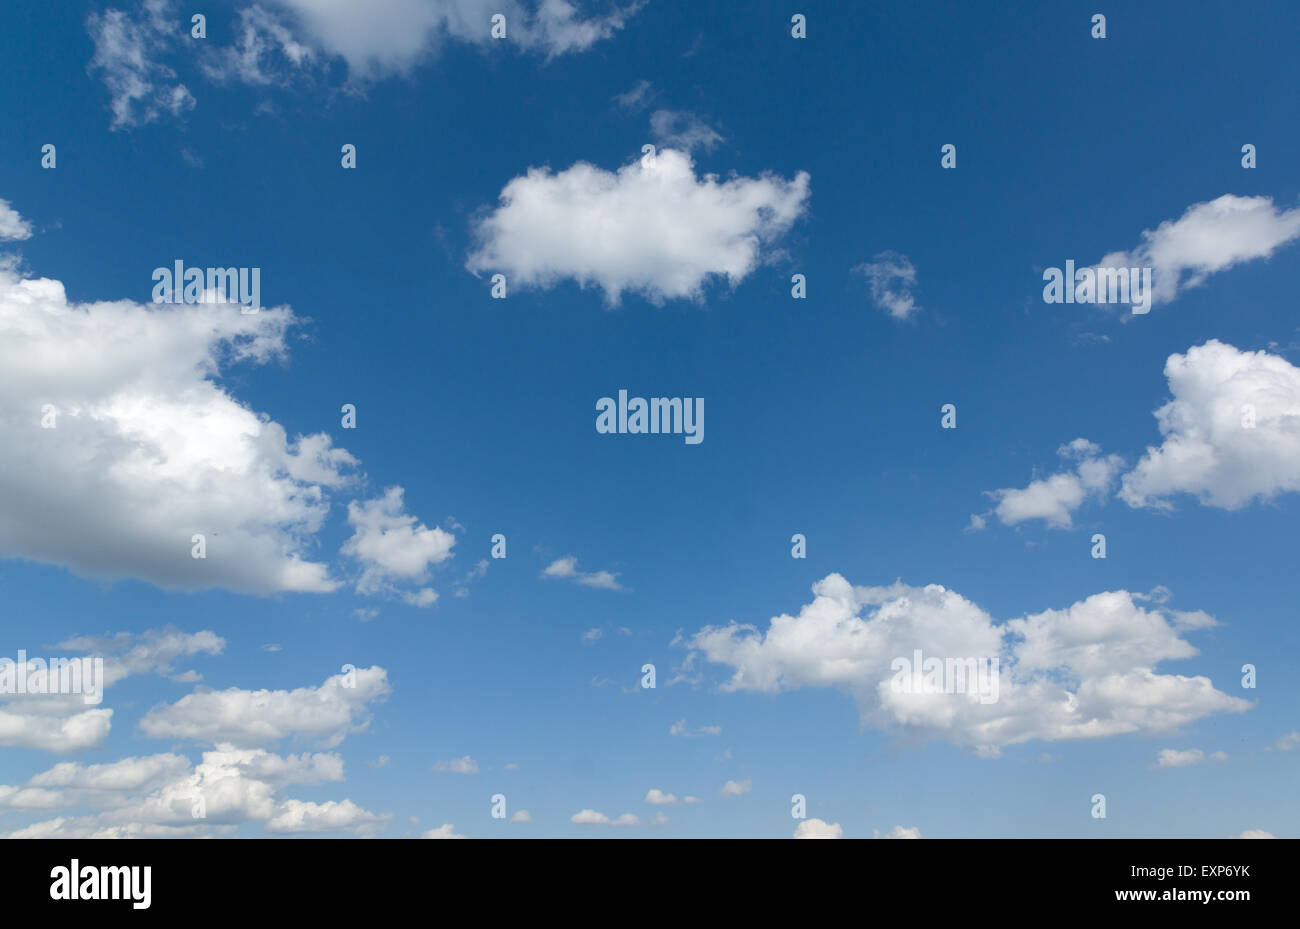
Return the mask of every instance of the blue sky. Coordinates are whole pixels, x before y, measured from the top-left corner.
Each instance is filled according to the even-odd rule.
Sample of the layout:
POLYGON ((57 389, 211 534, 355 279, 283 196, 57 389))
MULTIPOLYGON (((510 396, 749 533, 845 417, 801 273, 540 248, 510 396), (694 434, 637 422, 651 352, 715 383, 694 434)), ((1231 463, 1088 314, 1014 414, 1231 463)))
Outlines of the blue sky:
POLYGON ((95 716, 61 698, 0 699, 0 832, 21 835, 743 836, 1120 837, 1298 834, 1299 650, 1290 589, 1300 474, 1300 346, 1296 318, 1300 127, 1290 105, 1300 11, 1288 3, 1004 4, 667 4, 390 0, 362 14, 315 0, 207 4, 206 38, 191 38, 188 7, 120 2, 10 5, 0 12, 0 94, 1 416, 0 567, 5 655, 102 655, 118 672, 95 716), (991 708, 947 694, 923 709, 878 695, 891 658, 994 641, 1008 678, 991 708), (1147 315, 1119 306, 1044 303, 1043 272, 1066 263, 1155 267, 1158 297, 1147 315), (594 404, 618 393, 705 399, 705 440, 597 433, 594 404), (262 310, 151 303, 154 268, 185 265, 260 268, 262 310), (492 818, 497 793, 531 822, 492 818), (346 664, 362 670, 358 687, 331 681, 346 664), (506 10, 507 37, 491 39, 491 14, 506 10), (208 558, 191 558, 191 532, 205 533, 208 558), (791 818, 791 795, 807 797, 807 820, 791 818))

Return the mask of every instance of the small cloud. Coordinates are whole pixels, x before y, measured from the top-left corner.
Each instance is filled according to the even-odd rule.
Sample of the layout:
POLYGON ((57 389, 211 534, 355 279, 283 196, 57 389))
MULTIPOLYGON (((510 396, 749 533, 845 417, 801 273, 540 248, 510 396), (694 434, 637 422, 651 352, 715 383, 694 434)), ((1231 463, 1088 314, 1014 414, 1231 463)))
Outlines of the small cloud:
POLYGON ((1278 750, 1285 751, 1290 751, 1300 747, 1300 731, 1293 731, 1282 736, 1276 741, 1275 746, 1278 750))
POLYGON ((32 225, 22 218, 17 211, 13 209, 8 201, 0 199, 0 241, 20 241, 28 239, 32 233, 32 225))
POLYGON ((694 738, 719 735, 722 730, 720 726, 712 725, 701 726, 692 731, 688 727, 685 719, 681 719, 670 727, 670 735, 685 738, 694 738))
POLYGON ((832 824, 816 818, 802 820, 798 825, 793 835, 794 839, 839 839, 843 837, 843 828, 838 824, 832 824))
MULTIPOLYGON (((889 833, 883 836, 886 839, 921 839, 922 835, 918 827, 911 827, 895 826, 889 833)), ((882 838, 879 830, 873 830, 873 838, 882 838)))
POLYGON ((479 773, 479 767, 476 761, 467 755, 461 758, 439 761, 433 766, 433 771, 455 773, 468 775, 479 773))
POLYGON ((509 822, 516 823, 528 823, 532 822, 532 817, 529 811, 525 810, 520 810, 511 816, 509 822))
POLYGON ((649 790, 646 795, 644 802, 656 805, 674 805, 678 803, 678 798, 674 795, 670 793, 666 793, 659 789, 655 788, 649 790))
POLYGON ((379 610, 372 608, 358 608, 353 611, 353 616, 362 622, 369 622, 376 618, 379 614, 379 610))
POLYGON ((750 792, 752 788, 752 779, 748 777, 743 781, 728 780, 719 791, 720 795, 724 797, 733 797, 742 795, 750 792))
POLYGON ((691 112, 665 110, 655 111, 651 117, 651 132, 657 143, 662 147, 671 148, 690 153, 698 147, 709 153, 718 143, 724 141, 724 137, 691 112))
POLYGON ((581 641, 585 644, 591 644, 601 639, 604 635, 604 630, 597 628, 591 628, 582 634, 581 641))
POLYGON ((1276 839, 1276 836, 1266 831, 1257 829, 1249 829, 1244 831, 1235 838, 1242 839, 1276 839))
POLYGON ((278 652, 282 650, 282 646, 277 643, 267 643, 260 646, 262 650, 272 653, 278 652))
POLYGON ((372 768, 381 769, 388 766, 390 762, 390 756, 386 755, 380 755, 379 757, 366 763, 372 768))
POLYGON ((1203 763, 1207 761, 1225 761, 1229 758, 1226 753, 1220 751, 1207 755, 1203 750, 1197 749, 1183 751, 1170 749, 1166 749, 1159 752, 1155 768, 1163 769, 1184 767, 1203 763))
POLYGON ((576 556, 567 556, 555 560, 543 570, 541 577, 567 579, 585 586, 610 590, 625 590, 617 581, 618 575, 607 571, 587 572, 580 571, 577 566, 578 562, 576 556))
POLYGON ((871 262, 861 264, 853 268, 854 272, 864 275, 869 281, 872 301, 896 320, 904 320, 921 309, 915 302, 912 292, 917 280, 916 270, 907 256, 893 251, 885 251, 876 255, 871 262))
POLYGON ((422 834, 421 838, 428 839, 466 839, 467 836, 454 833, 454 824, 445 824, 435 829, 428 830, 422 834))
POLYGON ((631 813, 625 813, 612 820, 604 814, 592 809, 584 809, 573 815, 570 821, 576 824, 589 825, 632 826, 642 825, 637 816, 631 813))
POLYGON ((618 106, 635 112, 644 109, 653 95, 651 82, 643 79, 627 92, 615 95, 613 99, 618 106))
POLYGON ((518 770, 520 766, 516 763, 507 763, 503 768, 508 771, 518 770))

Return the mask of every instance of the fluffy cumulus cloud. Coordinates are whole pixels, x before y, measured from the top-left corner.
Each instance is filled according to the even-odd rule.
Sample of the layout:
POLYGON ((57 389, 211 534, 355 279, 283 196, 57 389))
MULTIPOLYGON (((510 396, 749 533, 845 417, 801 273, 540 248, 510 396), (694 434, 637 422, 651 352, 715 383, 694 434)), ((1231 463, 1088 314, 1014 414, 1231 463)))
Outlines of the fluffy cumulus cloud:
MULTIPOLYGON (((987 492, 996 502, 994 513, 1004 525, 1014 525, 1028 520, 1041 519, 1050 527, 1070 529, 1074 512, 1088 499, 1103 499, 1110 495, 1124 462, 1118 455, 1103 455, 1098 446, 1084 438, 1079 438, 1058 448, 1058 455, 1071 464, 1071 469, 1032 481, 1026 488, 1006 488, 987 492)), ((985 516, 974 516, 972 526, 983 528, 985 516)))
POLYGON ((715 175, 697 176, 688 153, 666 148, 612 172, 581 162, 555 174, 546 168, 534 168, 505 184, 498 207, 480 216, 473 229, 476 244, 466 265, 473 272, 505 273, 510 287, 549 287, 566 278, 601 288, 609 304, 617 304, 624 292, 638 293, 655 302, 679 298, 699 298, 706 281, 723 277, 734 287, 770 255, 778 239, 805 213, 810 193, 810 176, 802 171, 790 181, 770 174, 721 180, 715 175))
POLYGON ((10 204, 7 200, 0 199, 0 241, 20 241, 29 238, 32 233, 32 227, 10 204))
POLYGON ((349 799, 321 803, 288 799, 278 808, 274 816, 265 823, 267 833, 298 834, 347 832, 363 834, 377 831, 385 825, 390 817, 372 813, 361 808, 349 799))
POLYGON ((355 560, 363 567, 356 589, 363 594, 387 593, 398 595, 413 606, 428 606, 438 598, 433 588, 401 589, 396 585, 420 585, 429 579, 429 568, 450 558, 456 540, 452 534, 439 528, 430 529, 405 511, 402 487, 391 487, 382 497, 368 501, 354 501, 348 505, 348 522, 354 529, 353 535, 345 542, 341 552, 355 560))
MULTIPOLYGON (((1007 526, 1038 519, 1055 528, 1071 528, 1074 512, 1087 501, 1105 501, 1114 493, 1132 508, 1171 509, 1178 495, 1191 495, 1203 505, 1232 510, 1272 499, 1283 493, 1300 491, 1300 369, 1281 356, 1264 351, 1245 351, 1215 339, 1168 357, 1164 371, 1172 398, 1154 412, 1162 442, 1148 448, 1130 471, 1118 454, 1104 455, 1098 446, 1080 437, 1057 451, 1073 467, 1019 488, 1007 488, 986 492, 998 503, 992 512, 1007 526)), ((989 513, 972 515, 970 529, 983 529, 989 513)))
POLYGON ((1184 290, 1201 285, 1211 275, 1243 263, 1272 256, 1276 250, 1300 237, 1300 208, 1279 209, 1268 196, 1245 197, 1226 194, 1211 201, 1193 204, 1177 220, 1165 220, 1156 229, 1143 231, 1140 244, 1130 250, 1109 253, 1098 262, 1099 267, 1153 268, 1154 303, 1168 303, 1184 290))
POLYGON ((343 762, 336 754, 275 755, 260 749, 240 749, 223 743, 203 753, 201 762, 192 766, 187 758, 171 753, 129 758, 102 764, 63 763, 31 777, 23 786, 0 786, 0 810, 33 811, 58 807, 79 812, 38 821, 11 831, 8 838, 83 837, 106 838, 227 835, 244 824, 260 824, 267 833, 371 834, 384 826, 390 817, 365 811, 351 801, 304 802, 285 796, 286 789, 299 785, 321 785, 343 781, 343 762))
POLYGON ((793 835, 794 839, 839 839, 843 837, 843 828, 838 824, 829 823, 817 818, 803 820, 798 824, 793 835))
POLYGON ((192 590, 220 586, 243 592, 330 591, 337 586, 325 564, 311 559, 309 542, 329 510, 325 490, 343 485, 355 460, 323 434, 290 437, 282 426, 237 401, 216 381, 223 367, 240 362, 264 363, 281 355, 295 315, 284 306, 246 315, 230 304, 146 305, 129 302, 70 303, 60 281, 24 277, 0 268, 0 427, 7 439, 0 448, 0 555, 65 565, 82 574, 102 578, 138 577, 163 588, 192 590), (206 558, 194 557, 194 535, 205 536, 206 558))
POLYGON ((871 297, 876 306, 895 319, 904 320, 921 309, 916 303, 912 292, 918 280, 915 269, 908 256, 892 251, 885 251, 875 256, 872 261, 856 266, 853 270, 866 278, 870 288, 871 297))
POLYGON ((1258 500, 1268 500, 1282 493, 1300 490, 1300 370, 1280 356, 1261 351, 1243 351, 1215 339, 1169 358, 1164 369, 1172 399, 1154 413, 1163 440, 1159 446, 1149 447, 1133 471, 1125 475, 1120 495, 1129 505, 1167 507, 1171 496, 1189 493, 1206 505, 1235 510, 1258 500))
POLYGON ((975 604, 943 586, 856 587, 835 573, 813 585, 814 599, 796 614, 773 617, 766 630, 735 624, 703 628, 686 643, 709 661, 732 669, 722 690, 773 693, 808 687, 835 687, 855 699, 863 725, 917 739, 942 738, 992 758, 1004 747, 1034 740, 1094 739, 1123 734, 1167 733, 1214 713, 1247 711, 1251 703, 1215 689, 1209 677, 1158 672, 1161 662, 1190 659, 1198 653, 1183 634, 1216 624, 1206 613, 1173 612, 1122 590, 1098 594, 1059 610, 1048 610, 1000 623, 975 604), (997 678, 948 671, 947 688, 911 687, 895 659, 911 661, 918 649, 926 659, 997 667, 997 678))
POLYGON ((294 736, 332 747, 338 745, 349 734, 367 727, 370 705, 385 698, 390 691, 385 668, 377 667, 353 669, 330 677, 322 685, 291 690, 250 690, 233 688, 192 693, 173 703, 152 708, 140 721, 140 729, 151 738, 192 740, 206 742, 225 742, 242 747, 262 747, 294 736))
MULTIPOLYGON (((124 634, 103 638, 82 637, 60 642, 50 654, 39 656, 28 653, 25 664, 26 693, 18 693, 13 686, 0 687, 0 747, 24 747, 62 754, 86 750, 101 745, 110 732, 114 710, 102 705, 107 690, 130 675, 159 674, 183 681, 198 679, 196 673, 175 674, 174 663, 180 659, 203 654, 220 655, 225 641, 208 630, 189 635, 170 628, 133 635, 124 634), (49 661, 71 660, 79 671, 79 693, 49 692, 59 689, 37 684, 41 679, 52 681, 49 661), (102 666, 102 678, 96 670, 102 666)), ((17 678, 18 656, 0 661, 0 676, 17 678)), ((77 679, 69 676, 69 684, 77 679)))

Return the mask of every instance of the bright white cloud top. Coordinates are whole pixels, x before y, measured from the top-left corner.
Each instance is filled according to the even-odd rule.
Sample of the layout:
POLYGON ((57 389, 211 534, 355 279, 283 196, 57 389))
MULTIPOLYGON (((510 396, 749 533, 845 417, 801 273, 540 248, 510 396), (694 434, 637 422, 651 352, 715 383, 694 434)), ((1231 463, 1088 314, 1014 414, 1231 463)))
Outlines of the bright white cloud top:
POLYGON ((789 180, 770 174, 721 180, 714 175, 697 176, 688 154, 667 148, 610 172, 582 161, 558 173, 539 167, 509 181, 501 192, 499 206, 478 219, 473 230, 477 243, 466 264, 473 273, 505 273, 509 287, 549 288, 566 279, 601 288, 609 304, 618 304, 625 292, 638 293, 652 301, 699 298, 708 279, 721 277, 734 287, 758 267, 778 241, 807 210, 811 177, 803 171, 789 180))
POLYGON ((1055 741, 1170 732, 1213 713, 1244 712, 1253 704, 1215 689, 1209 677, 1157 672, 1157 665, 1199 654, 1182 634, 1217 623, 1204 613, 1182 613, 1140 604, 1138 596, 1122 590, 1097 594, 1059 610, 1049 610, 999 623, 977 605, 943 586, 855 587, 835 573, 813 585, 814 599, 795 615, 776 615, 765 631, 746 624, 703 628, 686 643, 710 661, 733 669, 721 690, 775 693, 810 687, 837 687, 853 697, 865 726, 921 739, 941 738, 993 758, 1005 747, 1033 740, 1055 741), (998 657, 1001 670, 997 701, 982 702, 980 693, 906 693, 892 687, 894 658, 911 657, 916 649, 939 658, 998 657))
POLYGON ((1269 196, 1246 197, 1225 194, 1211 201, 1193 204, 1177 220, 1166 220, 1153 230, 1143 230, 1141 243, 1130 250, 1109 253, 1098 262, 1099 267, 1152 267, 1155 288, 1153 303, 1170 303, 1181 291, 1199 286, 1211 275, 1250 261, 1271 257, 1276 250, 1300 237, 1300 208, 1285 210, 1277 208, 1269 196))
MULTIPOLYGON (((1148 448, 1132 469, 1125 472, 1121 456, 1103 454, 1097 445, 1081 438, 1059 448, 1058 455, 1078 461, 1076 468, 1036 480, 1023 488, 1005 488, 987 492, 998 503, 992 512, 1007 526, 1040 519, 1051 528, 1071 529, 1074 512, 1088 500, 1104 502, 1114 493, 1131 507, 1170 510, 1179 495, 1191 495, 1204 505, 1232 511, 1300 489, 1300 369, 1281 356, 1264 351, 1244 351, 1215 339, 1168 357, 1164 370, 1172 398, 1154 412, 1163 441, 1148 448)), ((984 528, 985 517, 972 516, 972 528, 984 528)))
POLYGON ((1163 439, 1160 445, 1150 448, 1123 481, 1120 497, 1131 506, 1168 507, 1171 495, 1192 494, 1204 505, 1233 510, 1289 492, 1300 491, 1300 369, 1281 356, 1262 351, 1243 351, 1215 339, 1168 358, 1164 371, 1173 398, 1154 413, 1163 439))

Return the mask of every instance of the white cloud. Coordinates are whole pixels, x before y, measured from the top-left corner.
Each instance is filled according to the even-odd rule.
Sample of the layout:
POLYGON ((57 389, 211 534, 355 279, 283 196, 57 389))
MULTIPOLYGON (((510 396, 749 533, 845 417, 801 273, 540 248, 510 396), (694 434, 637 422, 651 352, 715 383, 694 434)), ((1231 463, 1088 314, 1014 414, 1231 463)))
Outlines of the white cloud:
POLYGON ((101 744, 107 736, 111 726, 112 709, 86 709, 67 716, 55 716, 31 712, 20 713, 0 708, 0 746, 12 747, 37 748, 60 754, 87 749, 101 744))
POLYGON ((174 674, 172 663, 180 658, 203 654, 220 654, 225 641, 210 631, 187 634, 168 628, 134 635, 124 633, 111 637, 77 637, 56 645, 58 653, 43 657, 29 654, 27 661, 29 681, 36 673, 45 674, 45 658, 77 659, 86 669, 86 659, 102 659, 103 677, 97 683, 83 675, 82 694, 0 693, 0 746, 34 748, 61 754, 89 749, 101 745, 111 729, 112 709, 86 705, 91 690, 99 690, 95 699, 102 700, 106 690, 130 675, 154 673, 171 676, 173 680, 184 680, 186 675, 174 674))
POLYGON ((437 761, 434 766, 435 771, 468 775, 479 773, 478 763, 468 755, 459 758, 437 761))
POLYGON ((765 632, 753 626, 707 627, 689 638, 689 645, 710 661, 734 669, 722 690, 776 693, 806 687, 836 687, 854 697, 863 725, 920 738, 942 738, 993 757, 1005 746, 1035 740, 1093 739, 1128 733, 1167 733, 1213 713, 1246 711, 1251 703, 1215 689, 1209 677, 1156 673, 1162 661, 1192 658, 1198 651, 1180 635, 1215 622, 1203 613, 1177 613, 1158 606, 1140 606, 1127 590, 1097 594, 1061 610, 1049 610, 998 624, 974 603, 940 586, 854 587, 834 573, 813 585, 814 599, 795 616, 784 614, 772 618, 765 632), (896 674, 891 665, 899 655, 910 659, 917 648, 930 657, 1000 661, 996 700, 983 703, 977 687, 968 686, 965 693, 913 693, 891 686, 896 674))
POLYGON ((513 823, 528 823, 532 822, 532 816, 528 810, 519 810, 511 816, 509 821, 513 823))
POLYGON ((364 811, 349 800, 305 803, 282 795, 291 785, 316 785, 343 781, 343 761, 331 753, 278 756, 259 749, 240 749, 225 743, 203 753, 202 762, 192 767, 182 755, 162 754, 91 765, 66 762, 30 778, 24 789, 0 787, 0 806, 36 808, 40 799, 56 801, 58 806, 86 811, 83 815, 64 815, 16 829, 10 837, 117 837, 223 835, 241 824, 261 824, 267 833, 338 832, 369 835, 383 827, 390 817, 364 811))
MULTIPOLYGON (((1072 515, 1087 499, 1107 499, 1124 463, 1119 455, 1103 456, 1099 447, 1082 437, 1058 448, 1058 453, 1064 460, 1078 462, 1072 469, 1033 481, 1025 489, 1007 488, 987 492, 997 503, 993 512, 1004 525, 1014 525, 1028 520, 1043 519, 1049 527, 1067 529, 1072 527, 1072 515)), ((985 526, 985 518, 981 515, 972 515, 969 529, 978 530, 985 526)))
POLYGON ((577 6, 567 0, 545 0, 523 3, 513 0, 370 0, 363 4, 334 0, 271 0, 290 14, 301 27, 302 38, 328 54, 345 58, 352 79, 372 79, 395 73, 403 73, 434 55, 447 38, 487 46, 490 42, 491 15, 500 12, 507 17, 507 44, 539 51, 551 57, 585 49, 619 31, 634 8, 615 10, 603 16, 584 17, 577 6))
MULTIPOLYGON (((889 833, 884 836, 885 839, 921 839, 922 836, 918 827, 905 827, 898 825, 893 828, 889 833)), ((878 830, 874 830, 874 838, 881 838, 878 830)))
POLYGON ((0 241, 20 241, 29 238, 32 233, 32 228, 30 223, 23 219, 7 200, 0 199, 0 241))
POLYGON ((690 738, 720 735, 722 730, 720 726, 708 725, 698 727, 694 730, 690 730, 685 719, 680 719, 670 727, 670 735, 677 737, 690 738))
POLYGON ((114 130, 152 122, 167 113, 176 118, 195 106, 195 99, 186 86, 178 81, 173 70, 158 59, 177 43, 186 41, 179 27, 180 19, 171 7, 169 0, 145 0, 139 16, 133 16, 115 9, 89 15, 86 25, 95 47, 88 71, 98 75, 110 92, 113 117, 110 125, 114 130))
POLYGON ((843 828, 838 824, 832 824, 817 818, 801 820, 792 837, 796 839, 839 839, 843 837, 843 828))
POLYGON ((723 136, 705 123, 695 114, 690 112, 661 109, 651 114, 651 133, 657 144, 664 147, 692 154, 697 147, 707 152, 724 140, 723 136))
POLYGON ((456 539, 452 534, 439 528, 430 529, 405 511, 402 487, 391 487, 379 498, 367 501, 354 501, 348 504, 348 523, 355 529, 353 534, 344 544, 341 553, 359 562, 363 569, 356 585, 358 592, 366 595, 378 593, 397 594, 413 606, 428 606, 437 600, 437 593, 430 588, 403 591, 397 585, 420 585, 428 580, 430 567, 450 558, 456 539))
POLYGON ((318 57, 314 49, 295 38, 288 24, 263 7, 255 5, 238 11, 234 45, 221 47, 203 44, 200 50, 200 66, 207 77, 219 83, 237 81, 255 86, 286 85, 303 70, 316 65, 318 57))
POLYGON ((1201 749, 1184 750, 1164 749, 1159 752, 1155 767, 1163 769, 1183 767, 1195 765, 1210 761, 1225 761, 1229 758, 1226 753, 1219 751, 1208 755, 1201 749))
POLYGON ((607 571, 585 572, 578 570, 576 556, 567 556, 555 560, 543 570, 541 577, 567 579, 585 586, 610 590, 624 590, 617 580, 618 575, 607 571))
POLYGON ((656 805, 674 805, 678 803, 678 798, 673 794, 665 792, 657 788, 652 788, 647 793, 644 802, 656 805))
POLYGON ((642 79, 627 92, 615 95, 613 99, 619 106, 629 110, 636 111, 644 109, 652 95, 652 85, 650 81, 642 79))
POLYGON ((1266 831, 1257 829, 1250 829, 1244 831, 1235 838, 1242 839, 1275 839, 1276 836, 1266 831))
POLYGON ((904 320, 921 309, 916 303, 912 292, 917 280, 915 268, 907 256, 893 251, 885 251, 875 255, 873 261, 856 266, 853 271, 864 275, 868 280, 873 302, 895 319, 904 320))
POLYGON ((607 303, 618 304, 624 292, 639 293, 654 302, 680 298, 700 299, 706 280, 723 276, 733 288, 769 255, 775 242, 806 212, 810 179, 805 171, 788 181, 769 173, 757 178, 733 177, 721 182, 714 174, 697 178, 689 154, 665 148, 653 156, 644 156, 612 173, 582 161, 555 175, 547 168, 534 168, 506 183, 498 207, 477 219, 473 231, 476 244, 466 264, 471 272, 505 273, 509 286, 549 288, 565 278, 602 288, 607 303))
POLYGON ((1174 299, 1180 291, 1201 285, 1210 275, 1248 261, 1270 257, 1280 247, 1300 237, 1300 208, 1280 211, 1269 197, 1244 197, 1226 194, 1211 201, 1193 204, 1176 220, 1165 220, 1154 230, 1144 230, 1140 244, 1128 252, 1120 251, 1109 253, 1098 262, 1099 267, 1153 267, 1154 303, 1165 303, 1174 299))
POLYGON ((749 776, 742 781, 728 780, 719 791, 720 795, 724 797, 733 797, 742 795, 750 792, 752 788, 752 780, 749 776))
POLYGON ((359 807, 349 799, 319 803, 289 799, 279 806, 274 816, 265 823, 267 833, 294 834, 346 832, 361 834, 369 834, 377 831, 387 824, 391 816, 374 814, 359 807))
POLYGON ((583 809, 571 817, 571 822, 584 825, 638 826, 643 824, 635 814, 625 813, 613 819, 600 812, 590 809, 583 809))
POLYGON ((220 586, 247 593, 332 591, 337 586, 325 564, 308 560, 310 543, 329 509, 324 490, 344 484, 355 459, 321 433, 289 439, 283 427, 238 402, 215 381, 222 368, 236 362, 264 363, 284 353, 286 333, 297 321, 285 306, 245 315, 229 304, 141 305, 128 301, 70 304, 60 281, 24 278, 0 267, 0 428, 7 438, 0 451, 0 555, 64 565, 81 574, 101 578, 137 577, 166 589, 194 590, 220 586), (193 534, 206 536, 206 558, 192 558, 193 534))
POLYGON ((467 836, 455 833, 455 828, 453 824, 445 824, 435 829, 430 829, 423 833, 421 837, 425 839, 466 839, 467 836))
POLYGON ((1280 736, 1275 744, 1275 748, 1282 751, 1289 751, 1300 747, 1300 731, 1294 731, 1280 736))
POLYGON ((263 746, 292 736, 311 739, 333 748, 350 733, 364 729, 370 721, 367 712, 370 704, 385 698, 390 691, 386 670, 377 666, 331 676, 321 686, 284 690, 247 690, 238 688, 192 693, 171 704, 165 704, 151 709, 139 722, 141 730, 151 738, 184 739, 211 742, 228 742, 241 747, 263 746))
POLYGON ((1261 351, 1243 351, 1215 339, 1170 356, 1164 370, 1173 399, 1154 412, 1163 439, 1159 447, 1150 447, 1134 469, 1124 477, 1119 496, 1131 506, 1169 507, 1168 497, 1184 493, 1195 495, 1202 504, 1235 511, 1257 500, 1267 501, 1281 493, 1300 490, 1300 370, 1280 356, 1261 351))

